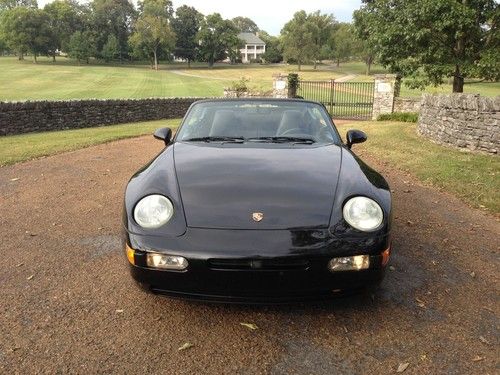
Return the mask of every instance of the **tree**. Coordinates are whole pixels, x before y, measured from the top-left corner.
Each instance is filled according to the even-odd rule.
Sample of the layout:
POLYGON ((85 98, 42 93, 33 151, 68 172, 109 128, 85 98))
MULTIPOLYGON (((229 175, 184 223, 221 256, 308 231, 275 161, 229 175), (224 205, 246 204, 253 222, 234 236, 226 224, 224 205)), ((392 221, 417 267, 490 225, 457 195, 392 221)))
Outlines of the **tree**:
POLYGON ((283 59, 283 51, 279 37, 272 36, 262 30, 259 33, 259 37, 266 43, 265 52, 261 57, 268 63, 280 63, 283 59))
POLYGON ((312 38, 313 42, 312 45, 311 56, 313 60, 315 70, 317 67, 317 61, 321 60, 323 48, 327 43, 335 26, 336 22, 332 14, 321 14, 319 10, 315 12, 307 15, 306 25, 312 34, 312 38))
POLYGON ((0 14, 4 11, 10 9, 16 8, 17 7, 21 7, 38 8, 38 5, 36 0, 0 0, 0 14))
POLYGON ((409 78, 405 81, 412 88, 423 88, 429 84, 440 85, 446 77, 453 77, 453 92, 463 92, 464 78, 469 77, 496 80, 500 79, 500 45, 499 26, 500 14, 499 5, 493 0, 365 0, 365 4, 354 13, 355 22, 367 38, 370 45, 375 46, 380 63, 393 72, 409 78))
POLYGON ((215 61, 225 59, 229 50, 233 51, 240 46, 241 41, 237 36, 238 30, 231 21, 222 19, 221 14, 215 13, 205 17, 200 26, 200 30, 197 35, 200 46, 200 56, 203 60, 208 62, 209 67, 213 67, 215 61))
POLYGON ((196 36, 199 30, 203 15, 193 7, 184 5, 176 9, 176 15, 172 22, 172 28, 176 35, 176 43, 174 52, 176 56, 185 59, 188 63, 188 67, 190 67, 190 63, 195 59, 197 54, 198 43, 196 36))
POLYGON ((85 61, 88 65, 90 57, 95 56, 96 52, 96 48, 94 39, 93 34, 89 31, 77 31, 71 35, 69 42, 68 49, 69 57, 77 59, 79 63, 85 61))
POLYGON ((303 11, 296 12, 291 20, 287 23, 285 25, 281 31, 282 37, 283 55, 286 60, 292 59, 297 62, 299 72, 301 69, 301 65, 309 60, 313 57, 315 46, 315 37, 314 32, 310 26, 306 12, 302 10, 303 11))
POLYGON ((48 16, 44 11, 40 9, 21 6, 3 11, 0 26, 0 33, 7 46, 12 50, 17 52, 22 60, 23 54, 29 51, 33 54, 34 60, 36 64, 38 55, 47 53, 49 42, 51 37, 49 27, 48 16))
POLYGON ((118 41, 114 35, 109 35, 107 41, 104 45, 101 54, 105 61, 108 62, 115 59, 119 54, 119 46, 118 41))
POLYGON ((84 8, 74 0, 57 0, 47 4, 44 8, 44 11, 48 14, 51 36, 49 52, 55 62, 56 51, 68 50, 69 39, 72 34, 77 31, 82 31, 87 25, 84 8))
POLYGON ((118 41, 119 49, 119 59, 122 60, 127 57, 129 48, 128 43, 128 39, 131 33, 133 21, 136 17, 136 12, 133 3, 128 0, 93 0, 90 5, 92 12, 92 29, 96 36, 96 45, 99 57, 104 45, 107 41, 110 34, 114 35, 118 41))
POLYGON ((247 17, 243 17, 240 16, 233 18, 232 21, 235 26, 239 31, 240 32, 250 32, 256 34, 259 30, 259 29, 255 22, 249 18, 247 17))
POLYGON ((366 75, 370 75, 371 67, 375 59, 375 52, 377 49, 373 39, 370 38, 368 25, 367 14, 363 12, 358 12, 355 16, 354 29, 356 36, 356 55, 364 61, 366 66, 366 75))
POLYGON ((145 0, 139 4, 141 13, 135 25, 135 30, 130 39, 133 48, 137 51, 146 51, 153 59, 154 69, 158 71, 158 56, 161 49, 171 51, 175 45, 175 34, 172 30, 170 23, 173 12, 172 4, 170 0, 145 0))
POLYGON ((337 67, 340 67, 340 62, 348 59, 355 53, 356 45, 356 35, 351 25, 347 23, 340 23, 337 27, 335 31, 332 32, 330 44, 331 48, 331 56, 336 62, 337 67))

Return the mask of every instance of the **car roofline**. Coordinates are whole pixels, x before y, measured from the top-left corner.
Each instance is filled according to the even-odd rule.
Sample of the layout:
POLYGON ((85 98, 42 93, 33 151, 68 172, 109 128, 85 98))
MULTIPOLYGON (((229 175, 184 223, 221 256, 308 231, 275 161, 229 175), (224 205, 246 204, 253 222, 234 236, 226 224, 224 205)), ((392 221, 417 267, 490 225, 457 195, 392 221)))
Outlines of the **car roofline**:
POLYGON ((300 102, 317 104, 323 106, 323 104, 317 101, 310 100, 299 98, 285 98, 263 97, 251 97, 245 98, 239 97, 241 98, 208 98, 194 101, 192 104, 200 103, 213 102, 234 102, 255 101, 259 101, 282 102, 300 102))

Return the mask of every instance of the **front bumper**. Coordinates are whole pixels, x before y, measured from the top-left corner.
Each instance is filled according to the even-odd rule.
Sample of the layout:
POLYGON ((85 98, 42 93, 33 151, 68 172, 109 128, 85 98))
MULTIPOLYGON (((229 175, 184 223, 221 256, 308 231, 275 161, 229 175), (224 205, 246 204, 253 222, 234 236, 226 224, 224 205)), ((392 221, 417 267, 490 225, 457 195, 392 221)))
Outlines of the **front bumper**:
POLYGON ((389 237, 385 236, 344 239, 335 238, 326 229, 313 230, 309 229, 296 231, 282 230, 277 231, 217 230, 189 228, 183 236, 170 238, 137 235, 125 233, 126 245, 135 250, 134 259, 135 265, 130 265, 132 277, 151 292, 170 296, 201 300, 246 303, 275 303, 295 301, 323 299, 377 284, 383 279, 384 271, 381 253, 389 247, 389 237), (149 268, 146 263, 146 255, 148 251, 184 256, 190 263, 185 271, 172 271, 149 268), (370 254, 370 268, 365 270, 342 272, 330 272, 327 267, 328 261, 334 257, 350 256, 361 254, 370 254))

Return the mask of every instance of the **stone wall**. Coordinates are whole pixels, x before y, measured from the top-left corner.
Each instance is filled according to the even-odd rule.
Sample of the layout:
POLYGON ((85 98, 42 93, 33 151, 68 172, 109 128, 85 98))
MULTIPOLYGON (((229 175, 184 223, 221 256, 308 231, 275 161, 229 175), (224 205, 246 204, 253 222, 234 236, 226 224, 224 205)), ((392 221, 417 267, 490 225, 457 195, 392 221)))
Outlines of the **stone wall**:
POLYGON ((224 88, 223 96, 226 98, 252 98, 269 97, 273 97, 272 92, 241 90, 236 90, 229 88, 224 88))
POLYGON ((33 132, 80 128, 152 120, 178 118, 183 117, 190 105, 201 98, 151 98, 149 99, 112 100, 88 100, 54 101, 8 102, 0 102, 0 135, 9 135, 33 132))
POLYGON ((474 94, 462 94, 440 95, 424 94, 420 111, 418 126, 418 132, 422 135, 431 139, 438 143, 496 154, 500 151, 500 96, 493 98, 482 97, 474 94))
POLYGON ((395 97, 394 99, 394 103, 393 112, 414 112, 418 113, 420 111, 421 103, 421 98, 407 98, 395 97))

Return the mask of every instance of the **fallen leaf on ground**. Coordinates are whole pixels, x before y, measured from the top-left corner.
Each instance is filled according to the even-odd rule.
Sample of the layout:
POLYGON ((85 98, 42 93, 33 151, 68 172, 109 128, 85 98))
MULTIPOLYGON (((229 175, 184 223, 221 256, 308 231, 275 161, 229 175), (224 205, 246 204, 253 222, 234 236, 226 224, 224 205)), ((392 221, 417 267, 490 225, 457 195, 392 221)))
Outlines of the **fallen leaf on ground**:
POLYGON ((244 326, 250 329, 250 330, 254 330, 258 329, 258 326, 252 323, 240 323, 240 325, 244 326))
POLYGON ((409 220, 407 221, 407 225, 411 226, 414 225, 414 222, 413 222, 409 220))
POLYGON ((16 181, 20 179, 18 178, 14 178, 10 179, 10 181, 16 181))
POLYGON ((182 351, 190 348, 194 346, 194 344, 187 342, 182 345, 182 346, 178 348, 178 351, 182 351))
POLYGON ((478 355, 477 355, 471 360, 475 362, 481 361, 485 359, 485 357, 482 357, 478 355))
POLYGON ((24 265, 24 263, 20 262, 22 263, 18 263, 16 266, 16 267, 20 267, 24 265))
POLYGON ((118 313, 122 313, 125 311, 122 309, 116 309, 115 312, 118 313))
POLYGON ((485 337, 481 336, 479 336, 479 340, 483 343, 487 345, 490 345, 490 343, 485 337))
POLYGON ((390 264, 389 268, 391 271, 395 271, 395 267, 391 265, 390 264))
POLYGON ((400 363, 397 369, 397 373, 401 373, 403 372, 409 367, 410 363, 400 363))
POLYGON ((417 303, 418 306, 422 308, 425 308, 425 302, 417 297, 415 299, 417 303))
POLYGON ((31 275, 27 277, 27 280, 29 280, 33 279, 34 275, 31 275))
POLYGON ((476 275, 474 271, 470 273, 470 275, 473 279, 476 275))

